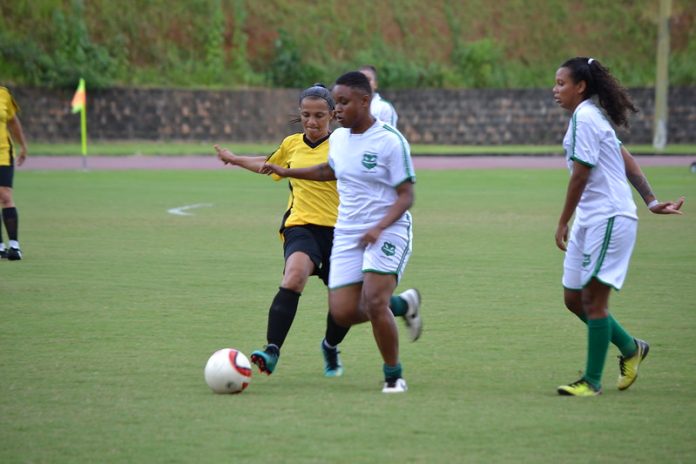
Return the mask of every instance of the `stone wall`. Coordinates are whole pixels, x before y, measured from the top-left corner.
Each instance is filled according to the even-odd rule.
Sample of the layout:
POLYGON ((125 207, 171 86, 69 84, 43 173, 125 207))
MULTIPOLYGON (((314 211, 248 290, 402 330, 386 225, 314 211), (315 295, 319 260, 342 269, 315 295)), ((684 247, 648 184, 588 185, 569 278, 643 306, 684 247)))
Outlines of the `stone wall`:
MULTIPOLYGON (((165 89, 112 88, 88 92, 88 131, 90 140, 120 140, 124 139, 205 141, 278 142, 287 134, 299 130, 299 126, 289 122, 296 113, 298 91, 291 89, 256 89, 224 91, 165 89)), ((550 89, 484 90, 408 90, 384 92, 383 97, 391 101, 399 112, 399 128, 411 143, 483 145, 510 144, 560 144, 568 122, 568 115, 554 103, 550 89)), ((10 88, 22 109, 21 118, 28 138, 35 141, 79 141, 79 115, 70 113, 70 102, 74 91, 19 87, 10 88)), ((670 89, 669 143, 696 143, 696 86, 670 89)), ((649 144, 652 140, 654 90, 649 88, 634 88, 629 90, 641 112, 632 117, 630 132, 619 131, 619 135, 625 143, 649 144)))

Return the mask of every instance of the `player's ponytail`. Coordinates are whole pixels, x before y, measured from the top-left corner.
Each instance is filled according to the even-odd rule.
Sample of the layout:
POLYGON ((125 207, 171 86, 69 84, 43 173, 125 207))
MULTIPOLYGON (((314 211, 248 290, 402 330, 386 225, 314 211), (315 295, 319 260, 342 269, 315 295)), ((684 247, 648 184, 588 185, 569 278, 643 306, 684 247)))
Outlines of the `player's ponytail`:
POLYGON ((584 95, 585 99, 591 98, 596 95, 601 106, 615 125, 628 127, 628 112, 638 112, 627 91, 609 71, 595 59, 586 57, 576 57, 565 62, 562 67, 568 68, 575 83, 585 81, 587 88, 584 95))

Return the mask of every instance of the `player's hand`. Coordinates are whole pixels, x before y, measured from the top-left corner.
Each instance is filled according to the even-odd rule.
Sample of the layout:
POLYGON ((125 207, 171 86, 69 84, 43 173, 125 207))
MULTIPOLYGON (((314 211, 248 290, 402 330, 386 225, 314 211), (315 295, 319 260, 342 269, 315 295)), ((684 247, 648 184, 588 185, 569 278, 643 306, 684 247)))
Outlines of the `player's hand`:
POLYGON ((568 240, 568 224, 559 224, 556 231, 555 236, 555 240, 557 247, 563 251, 566 251, 567 249, 566 245, 568 240))
POLYGON ((234 161, 235 155, 228 150, 222 148, 217 144, 213 146, 217 153, 217 158, 222 161, 225 165, 230 164, 235 164, 234 161))
POLYGON ((264 165, 259 169, 258 173, 268 175, 275 174, 281 177, 286 177, 286 168, 281 167, 270 163, 264 163, 264 165))
POLYGON ((682 205, 684 204, 685 199, 682 195, 677 202, 662 202, 655 205, 649 210, 655 214, 684 214, 681 210, 682 205))
POLYGON ((22 166, 26 159, 27 155, 27 151, 25 147, 22 147, 16 161, 17 161, 17 166, 22 166))
POLYGON ((364 247, 370 244, 376 243, 380 236, 382 231, 381 227, 373 227, 365 233, 361 239, 360 244, 364 247))

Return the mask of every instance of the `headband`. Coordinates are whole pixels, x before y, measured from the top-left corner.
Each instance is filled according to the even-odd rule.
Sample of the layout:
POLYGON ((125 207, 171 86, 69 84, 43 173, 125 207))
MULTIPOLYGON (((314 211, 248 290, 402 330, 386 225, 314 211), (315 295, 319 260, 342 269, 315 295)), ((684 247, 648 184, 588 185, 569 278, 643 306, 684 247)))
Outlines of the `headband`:
POLYGON ((335 104, 330 92, 324 85, 317 83, 301 92, 299 100, 300 104, 304 98, 309 97, 314 97, 324 99, 327 103, 331 111, 335 109, 335 104))
POLYGON ((587 63, 589 67, 589 64, 590 66, 592 62, 595 61, 594 58, 589 58, 587 63))

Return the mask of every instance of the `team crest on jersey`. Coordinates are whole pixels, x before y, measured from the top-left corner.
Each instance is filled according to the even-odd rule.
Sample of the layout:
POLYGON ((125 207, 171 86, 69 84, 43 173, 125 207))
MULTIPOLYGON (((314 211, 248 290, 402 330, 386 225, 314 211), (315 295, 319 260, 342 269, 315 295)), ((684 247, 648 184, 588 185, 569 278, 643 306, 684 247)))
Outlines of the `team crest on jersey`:
POLYGON ((377 158, 378 158, 376 153, 367 152, 363 154, 362 163, 362 165, 369 170, 370 170, 374 169, 377 165, 377 158))
POLYGON ((390 257, 394 255, 396 251, 396 246, 389 242, 385 242, 382 246, 381 250, 384 254, 385 255, 390 257))
POLYGON ((591 263, 591 255, 589 254, 583 254, 583 260, 582 267, 584 268, 588 267, 591 263))

